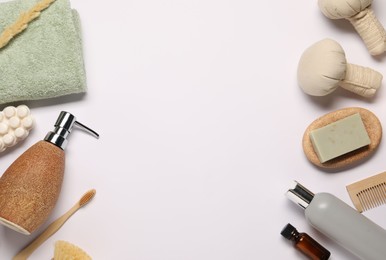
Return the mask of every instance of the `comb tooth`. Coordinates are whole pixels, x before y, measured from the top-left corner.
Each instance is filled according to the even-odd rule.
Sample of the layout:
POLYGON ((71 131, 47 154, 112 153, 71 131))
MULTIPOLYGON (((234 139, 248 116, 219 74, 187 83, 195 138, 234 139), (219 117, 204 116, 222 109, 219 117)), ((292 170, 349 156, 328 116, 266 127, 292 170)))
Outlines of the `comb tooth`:
POLYGON ((383 204, 386 204, 386 183, 384 182, 380 184, 380 188, 379 191, 380 191, 383 204))
POLYGON ((370 207, 373 208, 376 206, 376 196, 375 192, 374 187, 370 187, 369 190, 368 194, 369 192, 370 201, 370 207))
POLYGON ((366 196, 364 195, 366 195, 364 191, 360 191, 357 196, 358 196, 358 198, 362 206, 362 210, 365 211, 367 210, 367 205, 368 205, 366 196))
POLYGON ((368 193, 368 189, 365 189, 363 193, 365 199, 364 204, 365 202, 365 210, 369 210, 371 208, 370 205, 370 201, 368 193))
POLYGON ((375 189, 377 197, 377 206, 381 206, 383 204, 383 200, 381 188, 382 188, 381 184, 377 184, 375 189))
POLYGON ((374 202, 372 194, 372 189, 368 189, 367 193, 368 197, 368 205, 369 203, 368 207, 368 210, 374 207, 374 202))
POLYGON ((372 206, 373 208, 378 206, 379 199, 377 193, 377 188, 378 187, 374 186, 370 188, 372 197, 372 206))
POLYGON ((370 188, 370 192, 372 200, 371 203, 372 208, 374 208, 378 206, 378 198, 376 192, 376 187, 374 186, 370 188))
POLYGON ((358 207, 357 209, 361 212, 365 210, 364 207, 364 203, 361 192, 360 192, 356 194, 356 196, 359 201, 359 203, 361 207, 360 210, 358 207))
POLYGON ((379 188, 380 190, 380 185, 378 184, 374 186, 374 192, 376 199, 375 203, 376 207, 380 206, 382 203, 382 197, 381 199, 379 188))
POLYGON ((372 202, 371 193, 371 189, 367 188, 368 189, 365 189, 363 193, 365 196, 366 200, 365 202, 366 210, 368 210, 372 208, 372 202))
POLYGON ((384 183, 381 183, 381 186, 382 194, 385 195, 384 198, 386 202, 386 182, 382 182, 384 183))
POLYGON ((378 185, 377 185, 373 187, 373 191, 375 199, 374 200, 374 207, 378 207, 380 204, 380 199, 378 191, 378 185))

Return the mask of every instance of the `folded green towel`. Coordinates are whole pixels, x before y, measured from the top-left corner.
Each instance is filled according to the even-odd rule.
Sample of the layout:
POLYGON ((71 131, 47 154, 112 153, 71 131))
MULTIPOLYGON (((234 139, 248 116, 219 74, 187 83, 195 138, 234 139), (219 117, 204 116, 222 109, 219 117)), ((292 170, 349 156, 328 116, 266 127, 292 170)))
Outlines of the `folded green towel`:
MULTIPOLYGON (((40 16, 29 24, 27 29, 10 41, 4 48, 0 49, 0 104, 17 101, 44 99, 77 93, 86 92, 86 80, 83 59, 79 17, 77 12, 71 8, 69 0, 56 0, 52 5, 42 12, 40 16)), ((10 2, 0 3, 0 33, 7 27, 16 22, 20 14, 27 11, 40 0, 15 0, 10 2)))

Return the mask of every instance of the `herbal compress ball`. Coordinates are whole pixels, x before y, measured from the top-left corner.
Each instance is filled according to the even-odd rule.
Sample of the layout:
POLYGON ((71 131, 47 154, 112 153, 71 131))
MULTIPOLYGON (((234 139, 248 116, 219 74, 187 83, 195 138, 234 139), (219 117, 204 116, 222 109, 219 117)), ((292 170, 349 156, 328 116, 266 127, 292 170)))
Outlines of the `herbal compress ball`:
POLYGON ((379 55, 385 52, 386 48, 386 33, 384 28, 378 20, 371 8, 372 0, 319 0, 318 4, 321 11, 325 16, 331 19, 345 19, 349 20, 363 40, 367 48, 371 55, 379 55))
POLYGON ((299 85, 305 93, 314 96, 324 96, 329 94, 339 87, 339 86, 361 96, 368 98, 374 96, 377 90, 381 86, 383 75, 369 68, 347 63, 345 53, 340 44, 331 39, 324 39, 312 45, 304 51, 299 61, 297 75, 299 85))

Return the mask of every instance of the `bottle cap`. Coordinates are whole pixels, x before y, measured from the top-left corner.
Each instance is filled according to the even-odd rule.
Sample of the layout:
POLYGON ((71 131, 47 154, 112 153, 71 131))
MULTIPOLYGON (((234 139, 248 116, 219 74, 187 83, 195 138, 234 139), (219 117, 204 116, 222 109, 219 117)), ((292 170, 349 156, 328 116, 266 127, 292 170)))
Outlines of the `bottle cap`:
POLYGON ((62 111, 59 116, 55 124, 55 129, 52 131, 48 132, 44 140, 52 143, 64 150, 66 146, 68 141, 67 139, 74 125, 75 125, 88 132, 92 134, 94 137, 99 138, 99 134, 98 133, 77 121, 76 120, 75 116, 68 112, 62 111))
POLYGON ((288 223, 283 229, 281 232, 281 235, 287 239, 290 240, 293 235, 294 232, 297 231, 295 227, 288 223))

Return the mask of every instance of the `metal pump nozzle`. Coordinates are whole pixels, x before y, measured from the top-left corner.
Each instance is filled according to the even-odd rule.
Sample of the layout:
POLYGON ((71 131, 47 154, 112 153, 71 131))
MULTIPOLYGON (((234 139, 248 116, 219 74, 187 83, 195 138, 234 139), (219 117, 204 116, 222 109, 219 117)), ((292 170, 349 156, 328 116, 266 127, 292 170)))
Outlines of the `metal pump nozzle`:
POLYGON ((286 192, 286 196, 291 200, 300 206, 305 209, 310 203, 312 200, 314 196, 314 193, 313 193, 300 184, 298 182, 294 181, 294 188, 290 189, 286 192))
POLYGON ((67 138, 71 131, 74 125, 76 125, 81 128, 92 134, 94 137, 99 138, 99 134, 98 133, 77 121, 76 120, 75 116, 68 112, 62 111, 59 116, 55 124, 55 129, 52 131, 48 132, 44 139, 44 140, 52 143, 64 150, 68 142, 67 138))

